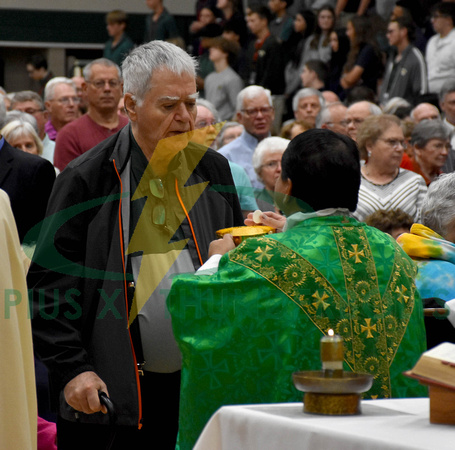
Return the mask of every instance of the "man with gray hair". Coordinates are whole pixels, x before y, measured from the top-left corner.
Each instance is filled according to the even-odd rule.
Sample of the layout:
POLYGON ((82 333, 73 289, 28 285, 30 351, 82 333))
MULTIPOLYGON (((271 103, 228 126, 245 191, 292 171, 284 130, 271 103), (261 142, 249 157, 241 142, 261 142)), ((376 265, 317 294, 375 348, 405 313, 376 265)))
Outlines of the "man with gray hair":
POLYGON ((89 63, 83 68, 84 81, 82 88, 88 103, 87 113, 64 127, 57 136, 54 161, 55 166, 61 171, 65 168, 68 163, 110 136, 116 133, 128 123, 128 119, 118 114, 117 110, 119 101, 122 95, 122 86, 121 71, 117 64, 107 58, 100 58, 89 63))
POLYGON ((252 85, 243 89, 237 96, 236 113, 237 121, 244 126, 245 130, 238 138, 221 148, 219 152, 229 160, 234 162, 243 167, 246 171, 254 188, 262 189, 264 186, 258 179, 252 164, 252 157, 257 144, 265 138, 269 136, 274 117, 274 110, 272 103, 271 92, 261 86, 252 85))
POLYGON ((124 102, 130 123, 115 134, 71 162, 59 176, 49 202, 46 227, 42 229, 28 277, 33 313, 33 330, 36 353, 49 369, 54 403, 59 406, 57 428, 59 448, 84 448, 89 441, 91 448, 104 448, 110 433, 109 422, 99 398, 99 391, 106 393, 115 405, 118 414, 114 448, 146 448, 156 441, 162 449, 175 448, 178 423, 181 355, 174 338, 165 301, 175 273, 194 272, 208 257, 209 244, 218 229, 244 224, 227 160, 216 152, 190 142, 195 133, 196 105, 196 62, 185 51, 170 43, 156 40, 135 48, 123 61, 124 102))
POLYGON ((42 157, 53 163, 54 157, 55 142, 50 139, 45 130, 45 126, 48 119, 48 112, 47 112, 43 101, 40 95, 33 91, 26 90, 15 93, 12 99, 11 105, 11 109, 23 112, 32 115, 36 120, 38 128, 38 134, 43 143, 43 152, 42 157))
POLYGON ((326 129, 330 129, 335 132, 346 135, 348 135, 347 128, 347 121, 346 117, 347 109, 345 105, 340 102, 335 102, 327 105, 321 110, 316 119, 316 128, 326 129))
POLYGON ((45 126, 45 131, 51 140, 55 141, 58 133, 64 126, 77 118, 79 113, 78 110, 79 98, 76 92, 76 86, 71 79, 64 77, 54 77, 45 85, 44 95, 45 105, 49 115, 49 119, 45 126))
POLYGON ((313 88, 303 88, 297 92, 293 98, 292 104, 295 118, 297 120, 301 120, 315 126, 316 118, 320 111, 325 105, 325 100, 320 91, 313 88))
POLYGON ((349 106, 346 113, 347 127, 347 132, 349 137, 356 141, 357 133, 358 128, 365 118, 371 115, 378 115, 382 114, 380 107, 375 104, 368 101, 361 101, 353 103, 349 106))

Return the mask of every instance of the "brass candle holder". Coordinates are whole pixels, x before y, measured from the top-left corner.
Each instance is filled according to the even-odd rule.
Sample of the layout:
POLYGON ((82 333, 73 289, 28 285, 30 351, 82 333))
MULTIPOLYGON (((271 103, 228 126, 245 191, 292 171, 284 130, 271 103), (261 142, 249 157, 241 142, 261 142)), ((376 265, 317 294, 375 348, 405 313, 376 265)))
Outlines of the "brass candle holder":
POLYGON ((360 406, 361 394, 371 388, 373 381, 373 375, 349 372, 343 371, 344 348, 343 337, 334 334, 333 330, 328 330, 328 334, 321 339, 320 346, 322 367, 322 371, 302 371, 293 373, 293 381, 296 388, 304 393, 304 412, 313 414, 334 415, 351 415, 360 414, 360 406))

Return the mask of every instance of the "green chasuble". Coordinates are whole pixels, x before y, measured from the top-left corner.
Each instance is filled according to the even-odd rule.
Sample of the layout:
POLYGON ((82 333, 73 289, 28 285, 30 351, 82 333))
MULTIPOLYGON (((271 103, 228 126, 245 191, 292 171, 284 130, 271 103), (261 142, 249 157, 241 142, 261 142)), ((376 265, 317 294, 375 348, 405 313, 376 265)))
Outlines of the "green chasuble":
POLYGON ((292 373, 301 370, 320 370, 320 339, 330 328, 343 337, 345 344, 345 370, 374 374, 374 384, 364 398, 414 397, 427 395, 427 390, 416 381, 403 376, 402 372, 412 368, 426 347, 422 305, 414 284, 415 266, 392 238, 376 229, 345 216, 314 217, 299 222, 283 233, 248 239, 221 259, 218 272, 212 275, 183 275, 175 277, 168 300, 174 332, 183 356, 179 435, 179 448, 191 448, 211 415, 222 405, 302 401, 302 394, 293 387, 292 373))

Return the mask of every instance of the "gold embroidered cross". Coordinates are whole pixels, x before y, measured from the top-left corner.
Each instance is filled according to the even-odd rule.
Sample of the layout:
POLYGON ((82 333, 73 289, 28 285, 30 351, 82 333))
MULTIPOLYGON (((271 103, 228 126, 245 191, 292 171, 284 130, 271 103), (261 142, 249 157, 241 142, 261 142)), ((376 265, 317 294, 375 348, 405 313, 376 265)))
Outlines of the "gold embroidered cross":
POLYGON ((373 338, 371 331, 376 331, 377 333, 377 328, 375 323, 372 327, 371 322, 371 318, 366 318, 365 321, 367 325, 366 326, 362 325, 361 326, 361 333, 367 331, 367 335, 366 338, 373 338))
POLYGON ((360 256, 361 256, 365 257, 364 252, 363 250, 359 251, 358 250, 358 244, 351 244, 353 248, 354 251, 348 251, 349 258, 354 257, 355 257, 355 263, 361 263, 361 261, 360 256))
POLYGON ((319 293, 319 291, 317 291, 311 296, 317 300, 317 301, 311 304, 317 309, 318 309, 319 305, 323 305, 322 306, 325 311, 330 305, 330 304, 323 301, 328 298, 330 297, 323 291, 322 297, 319 293))
POLYGON ((402 302, 403 299, 406 305, 410 297, 405 295, 405 293, 408 289, 403 285, 401 287, 401 291, 398 285, 395 291, 395 292, 399 294, 398 298, 396 299, 400 302, 402 302))
POLYGON ((269 262, 273 255, 267 252, 272 249, 267 244, 266 246, 263 250, 261 247, 258 247, 254 252, 254 253, 258 253, 259 255, 256 259, 260 262, 262 263, 264 257, 267 258, 267 262, 268 260, 269 262))

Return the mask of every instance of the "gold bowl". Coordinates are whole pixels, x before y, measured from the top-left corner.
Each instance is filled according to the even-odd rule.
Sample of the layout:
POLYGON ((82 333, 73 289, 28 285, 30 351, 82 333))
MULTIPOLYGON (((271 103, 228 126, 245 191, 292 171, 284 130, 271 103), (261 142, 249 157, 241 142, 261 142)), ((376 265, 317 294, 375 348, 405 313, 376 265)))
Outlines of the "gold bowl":
POLYGON ((230 233, 233 237, 234 242, 236 246, 240 244, 244 240, 249 237, 256 237, 273 233, 275 233, 276 229, 272 227, 256 225, 257 226, 249 226, 233 227, 217 230, 216 234, 218 238, 222 238, 226 234, 230 233))
POLYGON ((361 393, 368 391, 371 387, 373 382, 373 376, 368 374, 362 374, 343 371, 340 376, 327 377, 323 371, 303 371, 293 373, 293 380, 295 387, 299 390, 304 392, 303 407, 303 413, 327 415, 355 415, 361 413, 360 403, 361 397, 361 393))
POLYGON ((373 376, 369 374, 365 374, 343 371, 341 377, 325 377, 323 371, 302 371, 293 373, 293 381, 295 386, 299 391, 308 392, 340 394, 357 394, 365 392, 371 388, 373 381, 373 376))

